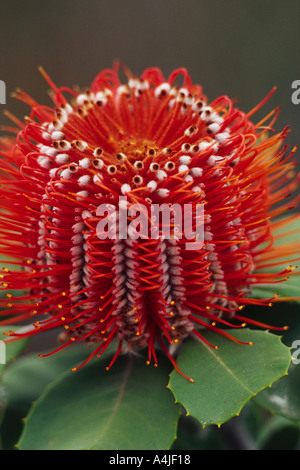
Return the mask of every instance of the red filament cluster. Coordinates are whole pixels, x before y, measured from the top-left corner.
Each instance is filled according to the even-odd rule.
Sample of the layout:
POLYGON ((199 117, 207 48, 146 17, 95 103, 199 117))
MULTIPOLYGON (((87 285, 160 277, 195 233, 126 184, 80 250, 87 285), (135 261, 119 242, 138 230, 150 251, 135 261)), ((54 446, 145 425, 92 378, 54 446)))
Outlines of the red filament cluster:
MULTIPOLYGON (((290 264, 300 250, 297 245, 274 246, 274 230, 293 220, 293 214, 282 222, 275 219, 299 201, 286 201, 299 182, 292 156, 295 148, 288 155, 283 143, 289 130, 273 133, 272 126, 278 114, 277 108, 255 125, 249 118, 270 98, 274 90, 255 108, 247 114, 236 108, 226 95, 209 102, 199 85, 194 85, 185 69, 175 70, 167 80, 158 68, 144 70, 140 78, 133 77, 127 70, 127 84, 122 84, 117 70, 102 70, 89 89, 79 94, 68 88, 57 88, 45 72, 41 71, 52 90, 53 108, 40 105, 20 89, 14 95, 32 108, 24 123, 7 113, 17 127, 7 127, 15 136, 1 139, 0 186, 1 207, 0 222, 0 252, 7 260, 0 276, 2 290, 21 290, 19 297, 9 294, 1 301, 3 325, 32 318, 33 327, 22 333, 8 332, 11 340, 64 326, 60 349, 76 342, 98 343, 88 358, 101 354, 115 338, 118 345, 110 367, 119 354, 137 348, 148 348, 148 361, 157 364, 155 347, 158 343, 177 369, 169 347, 191 335, 216 348, 206 340, 204 331, 208 329, 237 341, 226 329, 250 324, 270 328, 240 314, 240 309, 249 304, 269 305, 278 298, 260 300, 251 298, 251 287, 266 284, 276 285, 294 272, 290 264), (173 230, 171 237, 100 237, 97 228, 104 216, 99 214, 98 207, 118 207, 120 198, 126 199, 127 208, 141 203, 149 217, 151 205, 204 206, 203 245, 195 250, 187 249, 185 233, 174 234, 175 224, 172 216, 169 223, 173 230)), ((128 215, 127 224, 132 223, 133 217, 128 215)))

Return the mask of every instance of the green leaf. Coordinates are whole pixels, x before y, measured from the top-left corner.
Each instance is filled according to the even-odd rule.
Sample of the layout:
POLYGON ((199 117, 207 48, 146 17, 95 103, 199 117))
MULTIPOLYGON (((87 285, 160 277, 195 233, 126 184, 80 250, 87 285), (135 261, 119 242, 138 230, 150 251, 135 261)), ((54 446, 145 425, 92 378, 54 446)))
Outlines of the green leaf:
POLYGON ((5 389, 1 384, 0 387, 0 426, 1 424, 4 413, 5 408, 7 399, 7 397, 5 389))
POLYGON ((22 431, 23 425, 22 420, 28 413, 33 401, 37 399, 43 392, 46 386, 58 378, 61 374, 82 363, 91 351, 85 344, 80 345, 75 345, 60 352, 47 357, 42 358, 38 357, 37 353, 28 354, 9 365, 5 370, 2 377, 2 383, 7 401, 3 419, 0 428, 0 435, 2 435, 3 448, 7 450, 12 450, 19 438, 22 431))
MULTIPOLYGON (((256 287, 252 290, 251 297, 259 299, 271 299, 276 294, 283 298, 300 297, 300 281, 299 277, 294 276, 285 281, 278 283, 274 284, 273 290, 271 287, 265 288, 267 287, 256 287)), ((300 299, 292 300, 294 302, 300 303, 300 299)))
POLYGON ((171 449, 173 452, 177 450, 228 450, 226 443, 222 437, 223 437, 220 433, 221 430, 212 426, 203 428, 197 420, 190 416, 185 416, 183 413, 180 417, 178 424, 177 437, 173 444, 171 449))
POLYGON ((16 341, 5 343, 1 342, 6 338, 2 333, 9 331, 13 326, 6 326, 4 327, 0 327, 0 341, 1 339, 0 346, 0 376, 4 369, 6 364, 10 362, 28 346, 29 340, 28 338, 20 339, 16 341))
POLYGON ((68 372, 47 388, 45 392, 34 405, 27 419, 18 447, 23 450, 80 450, 84 449, 97 450, 127 450, 168 449, 174 441, 179 413, 179 406, 175 404, 171 392, 166 388, 169 370, 169 362, 164 358, 160 358, 158 368, 147 367, 141 357, 120 357, 110 370, 106 371, 102 359, 87 365, 76 372, 68 372))
MULTIPOLYGON (((283 282, 261 286, 255 286, 252 290, 252 298, 272 298, 277 293, 281 297, 300 297, 300 276, 291 274, 289 278, 283 282)), ((296 219, 287 224, 285 228, 282 228, 273 233, 280 234, 286 233, 287 235, 275 241, 274 246, 279 246, 282 244, 288 244, 294 243, 299 240, 300 224, 300 218, 296 219)), ((271 267, 261 271, 270 272, 278 272, 286 267, 291 262, 286 262, 286 264, 271 267)), ((295 258, 300 257, 300 242, 299 245, 299 253, 293 257, 295 258)), ((286 260, 286 256, 283 255, 282 258, 273 261, 286 260)), ((299 260, 291 264, 295 265, 299 265, 299 260)), ((300 303, 300 299, 294 301, 300 303)))
POLYGON ((275 416, 269 420, 261 430, 260 434, 257 440, 256 447, 254 450, 300 450, 300 424, 286 419, 280 416, 275 416))
POLYGON ((178 402, 184 406, 188 413, 200 421, 203 425, 214 424, 220 425, 239 413, 247 401, 261 390, 271 384, 286 373, 290 364, 291 357, 289 348, 282 344, 279 337, 268 332, 245 329, 241 330, 228 330, 232 336, 241 341, 248 342, 253 341, 254 345, 241 345, 210 332, 202 333, 209 342, 215 343, 217 337, 218 351, 202 342, 188 341, 183 345, 177 362, 180 369, 195 380, 194 384, 187 381, 174 370, 171 375, 169 386, 178 402))
POLYGON ((284 318, 284 322, 290 326, 290 329, 285 332, 282 337, 282 342, 292 349, 292 356, 294 358, 288 372, 288 375, 275 382, 273 386, 264 390, 257 395, 254 400, 259 405, 272 412, 285 417, 291 420, 300 420, 300 357, 299 353, 300 349, 300 306, 295 304, 281 304, 273 306, 274 316, 272 313, 272 323, 279 324, 279 318, 284 318))
MULTIPOLYGON (((2 383, 7 391, 10 405, 15 409, 20 408, 26 412, 33 401, 37 399, 48 385, 58 378, 63 373, 69 371, 74 367, 80 365, 92 351, 85 345, 72 345, 71 347, 47 357, 40 358, 37 353, 31 353, 19 359, 6 369, 3 375, 2 383)), ((45 354, 50 351, 46 351, 45 354)))
MULTIPOLYGON (((1 327, 0 330, 0 379, 2 379, 3 373, 5 368, 17 355, 21 353, 23 349, 27 346, 29 341, 27 338, 19 340, 14 342, 7 343, 3 343, 2 336, 5 340, 5 336, 3 336, 3 333, 8 331, 12 327, 9 326, 5 327, 1 327)), ((7 400, 7 393, 1 382, 0 387, 0 426, 2 421, 5 411, 7 400)))
POLYGON ((292 420, 300 420, 300 376, 299 365, 297 366, 292 364, 288 372, 288 376, 283 377, 270 388, 259 393, 257 397, 253 400, 259 405, 272 412, 292 420))
MULTIPOLYGON (((255 398, 255 402, 272 412, 286 417, 293 420, 300 420, 300 401, 299 397, 300 377, 300 365, 296 365, 292 364, 288 373, 288 375, 279 380, 270 388, 264 390, 255 398)), ((251 316, 256 320, 279 326, 286 325, 290 325, 290 330, 283 335, 283 343, 291 347, 294 340, 300 340, 300 300, 296 300, 288 303, 274 303, 273 307, 269 309, 258 307, 254 308, 250 308, 251 316)), ((260 287, 256 286, 252 293, 252 297, 257 298, 271 298, 276 292, 282 297, 300 297, 300 279, 299 275, 291 275, 287 281, 260 287)), ((286 228, 278 230, 277 233, 287 233, 287 231, 294 231, 274 243, 278 245, 283 242, 288 244, 294 243, 299 240, 300 224, 299 218, 289 223, 286 228)), ((281 268, 271 267, 269 271, 274 272, 281 268)), ((299 260, 292 264, 299 265, 299 260)), ((299 244, 299 257, 300 255, 300 242, 299 244)))

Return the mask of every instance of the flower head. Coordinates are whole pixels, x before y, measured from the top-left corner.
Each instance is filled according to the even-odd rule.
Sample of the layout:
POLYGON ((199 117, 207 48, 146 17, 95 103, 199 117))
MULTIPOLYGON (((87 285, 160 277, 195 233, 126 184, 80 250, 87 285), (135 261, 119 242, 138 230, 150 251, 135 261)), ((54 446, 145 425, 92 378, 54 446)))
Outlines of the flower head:
MULTIPOLYGON (((166 79, 158 68, 146 69, 139 79, 126 70, 128 82, 122 85, 117 69, 101 71, 87 91, 77 93, 67 88, 57 88, 45 72, 41 71, 51 88, 55 107, 42 106, 21 90, 14 95, 29 105, 32 111, 23 123, 8 113, 18 129, 9 128, 17 137, 1 139, 1 168, 0 191, 1 202, 0 239, 2 256, 9 258, 1 275, 2 290, 21 290, 20 296, 2 300, 2 316, 10 316, 2 324, 34 318, 32 329, 22 333, 8 332, 12 339, 64 326, 60 349, 77 342, 99 343, 88 358, 101 354, 115 338, 118 346, 108 369, 120 353, 137 348, 148 348, 148 361, 157 364, 155 349, 157 342, 177 368, 168 347, 192 335, 206 342, 203 327, 236 340, 221 326, 240 327, 247 323, 267 327, 241 315, 240 310, 247 304, 267 305, 277 298, 261 300, 251 298, 251 286, 282 281, 293 271, 291 266, 280 268, 279 255, 294 258, 296 246, 274 248, 273 228, 284 223, 272 220, 292 206, 285 198, 294 189, 297 178, 291 156, 282 145, 288 130, 268 136, 278 113, 278 108, 255 125, 250 118, 269 98, 274 90, 255 108, 247 114, 239 110, 226 95, 211 102, 203 95, 201 86, 193 84, 185 68, 176 70, 166 79), (196 235, 192 249, 186 243, 191 241, 182 227, 188 214, 182 210, 178 219, 171 210, 167 224, 172 233, 169 237, 162 233, 164 222, 154 218, 151 207, 164 204, 164 208, 189 208, 190 215, 195 215, 198 207, 204 208, 201 226, 202 244, 196 235), (133 230, 123 237, 115 230, 120 223, 120 208, 127 211, 122 225, 133 230), (152 226, 157 220, 155 236, 141 230, 152 226), (278 273, 266 272, 270 266, 278 266, 278 273), (179 76, 183 76, 183 84, 176 85, 179 76), (140 208, 140 218, 135 218, 140 208)), ((195 231, 195 217, 190 217, 189 232, 195 231)))

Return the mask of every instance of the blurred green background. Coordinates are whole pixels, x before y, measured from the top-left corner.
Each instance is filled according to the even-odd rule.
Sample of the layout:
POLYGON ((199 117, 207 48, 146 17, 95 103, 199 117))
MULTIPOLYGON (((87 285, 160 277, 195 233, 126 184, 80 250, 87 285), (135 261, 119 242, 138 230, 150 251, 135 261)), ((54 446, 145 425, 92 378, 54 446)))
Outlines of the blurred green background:
MULTIPOLYGON (((294 105, 291 100, 292 90, 291 85, 294 80, 300 80, 300 0, 250 0, 241 2, 237 0, 31 0, 2 0, 0 14, 0 77, 7 85, 7 103, 0 107, 0 125, 8 124, 8 119, 1 113, 1 109, 8 109, 21 118, 29 112, 27 106, 10 97, 10 93, 18 86, 42 103, 51 104, 47 94, 48 87, 36 68, 41 64, 59 86, 88 86, 99 71, 110 66, 116 58, 127 64, 134 73, 139 74, 147 67, 158 65, 166 76, 176 67, 187 67, 194 82, 201 83, 210 101, 222 93, 239 100, 239 106, 247 112, 254 106, 276 85, 278 90, 258 117, 281 104, 281 114, 276 126, 278 131, 288 124, 294 132, 288 136, 288 143, 292 146, 300 143, 300 105, 294 105)), ((42 338, 35 338, 31 347, 40 342, 47 342, 45 334, 42 338)))

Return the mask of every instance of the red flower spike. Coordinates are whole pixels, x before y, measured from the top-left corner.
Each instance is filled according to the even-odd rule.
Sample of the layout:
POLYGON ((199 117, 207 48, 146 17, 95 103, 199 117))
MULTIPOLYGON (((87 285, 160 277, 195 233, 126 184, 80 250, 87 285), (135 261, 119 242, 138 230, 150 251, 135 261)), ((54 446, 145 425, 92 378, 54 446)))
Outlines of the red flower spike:
MULTIPOLYGON (((293 159, 294 149, 288 154, 282 145, 288 133, 288 128, 277 134, 271 129, 278 115, 278 107, 255 125, 250 119, 270 98, 275 89, 247 114, 239 110, 227 96, 221 96, 209 104, 199 85, 194 85, 185 68, 177 69, 166 79, 158 68, 146 69, 138 79, 124 66, 123 71, 128 78, 126 85, 120 82, 117 63, 112 70, 104 70, 96 77, 89 90, 79 93, 65 87, 58 88, 42 68, 41 72, 51 89, 54 108, 42 106, 21 90, 15 91, 15 97, 29 105, 32 110, 24 123, 6 111, 15 127, 6 126, 5 130, 17 135, 0 140, 1 161, 0 193, 2 209, 0 219, 0 249, 5 265, 0 276, 2 290, 28 290, 27 294, 1 300, 2 316, 7 317, 0 324, 42 317, 23 332, 6 334, 9 341, 64 326, 60 345, 53 353, 79 341, 99 344, 80 367, 95 356, 100 356, 114 339, 119 344, 107 370, 113 365, 119 354, 139 348, 148 348, 148 365, 152 360, 157 367, 155 347, 157 342, 178 371, 189 380, 194 381, 179 370, 169 348, 192 336, 216 349, 201 333, 205 328, 237 341, 218 326, 243 327, 247 324, 268 328, 272 327, 237 314, 243 307, 254 304, 267 306, 281 300, 276 294, 272 299, 254 299, 250 297, 252 286, 282 282, 289 276, 297 274, 290 264, 299 254, 299 244, 274 245, 274 229, 282 228, 298 216, 292 215, 284 222, 272 220, 299 203, 299 195, 287 203, 287 196, 293 193, 299 182, 293 159), (203 224, 204 242, 189 250, 187 243, 185 206, 193 216, 200 204, 204 209, 203 224), (127 229, 134 224, 139 208, 144 217, 135 227, 140 237, 109 235, 99 224, 108 214, 99 213, 99 207, 116 208, 109 221, 127 229), (179 220, 173 213, 167 224, 159 220, 154 236, 142 232, 156 224, 151 211, 153 204, 181 209, 179 220), (160 235, 167 227, 173 234, 169 237, 160 235), (126 211, 125 224, 121 225, 121 209, 126 211), (278 274, 264 271, 278 265, 278 274), (182 86, 176 84, 183 77, 182 86)), ((190 231, 195 229, 195 219, 188 226, 190 231)))

